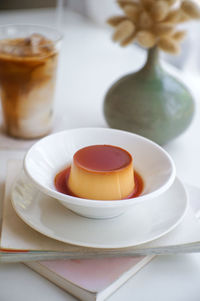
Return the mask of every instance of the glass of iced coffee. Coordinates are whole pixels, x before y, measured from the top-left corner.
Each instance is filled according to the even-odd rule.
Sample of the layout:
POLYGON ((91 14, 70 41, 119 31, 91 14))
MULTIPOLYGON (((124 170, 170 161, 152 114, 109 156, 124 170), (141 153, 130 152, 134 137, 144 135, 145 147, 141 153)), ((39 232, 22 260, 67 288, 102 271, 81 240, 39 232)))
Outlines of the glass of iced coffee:
POLYGON ((0 95, 2 107, 4 127, 7 134, 17 138, 31 139, 40 137, 49 133, 52 129, 53 105, 56 77, 58 54, 62 36, 55 30, 51 28, 34 25, 9 25, 7 26, 0 26, 0 95))

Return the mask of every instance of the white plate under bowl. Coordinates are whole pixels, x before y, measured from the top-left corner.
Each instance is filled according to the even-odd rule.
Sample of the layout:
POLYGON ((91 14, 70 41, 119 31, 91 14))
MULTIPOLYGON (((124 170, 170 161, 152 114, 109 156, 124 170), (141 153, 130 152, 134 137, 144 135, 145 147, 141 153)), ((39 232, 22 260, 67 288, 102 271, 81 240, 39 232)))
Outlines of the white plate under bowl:
POLYGON ((120 216, 115 218, 102 220, 100 219, 92 219, 83 217, 76 214, 64 207, 54 199, 38 191, 25 175, 21 173, 14 186, 12 192, 12 203, 16 212, 21 219, 35 230, 49 237, 63 242, 81 246, 96 248, 118 248, 134 246, 151 241, 162 236, 170 231, 178 225, 182 219, 186 211, 188 202, 187 199, 187 194, 181 182, 177 178, 169 190, 160 196, 148 202, 143 202, 136 205, 120 216))
POLYGON ((119 215, 127 210, 138 202, 147 201, 161 194, 169 188, 175 179, 175 167, 172 160, 165 150, 153 142, 141 136, 123 131, 113 129, 99 128, 83 128, 79 129, 68 130, 45 137, 31 147, 26 156, 24 162, 24 168, 26 173, 31 180, 42 192, 59 200, 65 206, 81 215, 94 218, 108 218, 119 215), (54 181, 56 174, 67 166, 71 164, 74 153, 81 148, 87 146, 97 144, 106 144, 119 146, 127 150, 133 157, 134 167, 141 175, 144 181, 144 189, 140 197, 124 200, 105 201, 99 200, 92 200, 80 198, 63 194, 59 192, 55 189, 54 181))

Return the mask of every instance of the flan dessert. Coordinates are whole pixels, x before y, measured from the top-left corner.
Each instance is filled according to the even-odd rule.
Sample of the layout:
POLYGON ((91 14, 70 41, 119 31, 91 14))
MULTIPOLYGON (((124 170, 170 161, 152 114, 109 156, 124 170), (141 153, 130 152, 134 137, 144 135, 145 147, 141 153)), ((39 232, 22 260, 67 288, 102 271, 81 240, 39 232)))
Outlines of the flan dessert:
POLYGON ((134 179, 133 160, 131 155, 125 150, 117 146, 105 145, 94 145, 85 147, 79 150, 74 154, 68 180, 66 184, 72 193, 74 195, 78 197, 97 200, 114 200, 127 198, 133 194, 135 184, 134 179))

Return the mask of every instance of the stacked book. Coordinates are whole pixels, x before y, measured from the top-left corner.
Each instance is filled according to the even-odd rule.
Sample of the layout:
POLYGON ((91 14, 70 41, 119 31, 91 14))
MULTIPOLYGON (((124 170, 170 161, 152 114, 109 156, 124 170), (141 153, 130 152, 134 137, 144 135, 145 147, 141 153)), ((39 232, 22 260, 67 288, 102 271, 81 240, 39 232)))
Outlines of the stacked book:
POLYGON ((180 223, 172 230, 168 233, 154 240, 131 247, 121 248, 93 248, 69 244, 48 237, 40 233, 25 223, 16 213, 11 202, 11 195, 13 183, 20 172, 22 167, 22 163, 18 161, 10 161, 8 166, 4 200, 0 247, 0 262, 23 262, 31 268, 80 299, 85 300, 103 300, 118 288, 153 258, 157 254, 168 254, 192 252, 200 252, 200 223, 198 219, 200 208, 200 191, 197 187, 187 186, 189 197, 189 207, 180 223))

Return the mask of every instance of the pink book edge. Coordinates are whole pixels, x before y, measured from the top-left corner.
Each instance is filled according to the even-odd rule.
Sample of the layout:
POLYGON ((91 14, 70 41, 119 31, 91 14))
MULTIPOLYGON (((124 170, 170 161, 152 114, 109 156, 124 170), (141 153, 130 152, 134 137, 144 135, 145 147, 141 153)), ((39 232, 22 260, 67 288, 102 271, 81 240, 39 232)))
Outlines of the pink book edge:
POLYGON ((132 276, 151 260, 155 256, 134 256, 136 257, 95 259, 73 260, 50 261, 30 262, 24 263, 28 266, 52 282, 76 297, 82 300, 96 300, 100 298, 102 300, 112 293, 128 280, 132 276))

